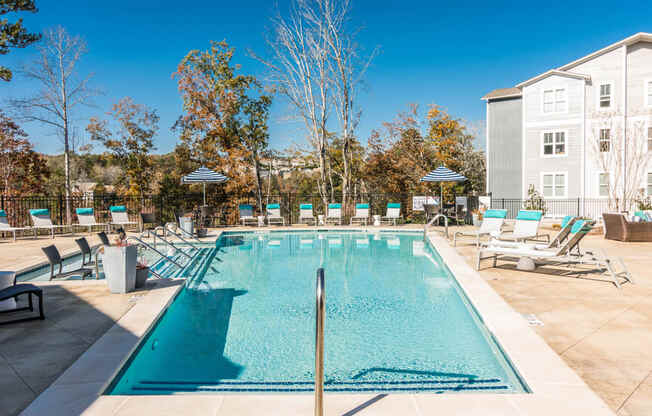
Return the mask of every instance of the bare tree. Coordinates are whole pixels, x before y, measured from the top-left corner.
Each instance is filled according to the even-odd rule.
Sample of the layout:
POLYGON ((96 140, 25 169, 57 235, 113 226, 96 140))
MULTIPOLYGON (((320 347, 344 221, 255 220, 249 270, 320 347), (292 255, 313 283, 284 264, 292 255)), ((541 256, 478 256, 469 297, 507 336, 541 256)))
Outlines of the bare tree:
POLYGON ((594 162, 601 171, 608 174, 608 180, 606 184, 608 190, 609 208, 616 211, 627 210, 633 202, 640 191, 640 187, 652 155, 647 149, 647 134, 644 121, 635 118, 627 123, 620 112, 594 114, 590 140, 590 147, 594 162))
POLYGON ((323 18, 314 19, 319 13, 313 0, 293 0, 290 6, 290 14, 285 18, 278 12, 273 21, 273 34, 267 41, 272 55, 270 59, 264 59, 252 53, 252 55, 270 69, 270 80, 276 87, 277 91, 288 99, 296 117, 304 123, 308 133, 308 138, 318 155, 320 176, 319 181, 319 189, 324 205, 328 203, 326 176, 327 125, 329 114, 329 78, 327 33, 328 29, 323 18))
POLYGON ((90 104, 90 99, 99 92, 90 88, 89 84, 92 74, 82 77, 78 74, 77 65, 87 50, 85 41, 80 36, 72 36, 62 27, 57 27, 44 32, 44 41, 38 47, 38 57, 32 64, 25 67, 22 72, 27 78, 37 82, 41 87, 38 93, 30 97, 10 100, 10 104, 17 113, 17 117, 28 122, 39 122, 54 129, 64 145, 66 213, 67 223, 70 224, 72 220, 70 203, 71 189, 71 172, 70 156, 73 138, 72 125, 72 116, 77 107, 90 104))
POLYGON ((326 38, 330 56, 328 60, 332 95, 332 99, 336 109, 340 126, 342 141, 342 149, 343 171, 342 181, 343 205, 347 205, 347 197, 351 190, 352 150, 352 141, 362 113, 355 103, 365 74, 373 59, 380 50, 376 47, 368 57, 362 58, 360 54, 360 47, 355 39, 358 29, 349 28, 348 22, 351 11, 351 0, 316 0, 316 4, 320 14, 309 16, 316 21, 322 19, 327 27, 326 38))

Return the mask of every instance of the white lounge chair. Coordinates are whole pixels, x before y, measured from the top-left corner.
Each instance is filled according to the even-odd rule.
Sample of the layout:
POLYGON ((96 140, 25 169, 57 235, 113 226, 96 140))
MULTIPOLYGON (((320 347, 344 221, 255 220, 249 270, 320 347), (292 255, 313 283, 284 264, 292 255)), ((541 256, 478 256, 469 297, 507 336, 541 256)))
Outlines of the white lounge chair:
POLYGON ((512 231, 501 233, 498 235, 494 235, 494 237, 500 240, 521 242, 525 242, 531 240, 538 240, 542 238, 545 238, 547 242, 550 242, 550 238, 548 234, 538 234, 539 227, 543 218, 543 212, 536 210, 520 210, 516 218, 514 227, 512 231))
POLYGON ((5 233, 12 233, 14 242, 16 239, 16 231, 22 231, 31 230, 31 227, 13 227, 9 224, 7 214, 5 210, 0 210, 0 234, 5 233))
POLYGON ((351 226, 354 222, 362 224, 367 225, 369 220, 369 203, 356 203, 355 215, 349 219, 351 226))
POLYGON ((140 223, 130 220, 129 218, 127 210, 125 206, 111 206, 109 209, 112 219, 110 226, 118 226, 122 227, 126 229, 128 226, 132 225, 138 227, 140 223))
POLYGON ((342 224, 342 220, 341 203, 329 203, 327 213, 325 220, 326 223, 331 222, 336 223, 340 225, 342 224))
POLYGON ((77 227, 87 228, 89 233, 92 232, 92 227, 98 227, 103 228, 109 231, 109 224, 105 223, 98 223, 95 217, 93 208, 77 208, 76 211, 78 222, 77 227))
POLYGON ((268 204, 266 208, 267 214, 267 220, 269 225, 276 224, 280 224, 285 225, 285 218, 281 214, 281 209, 280 204, 276 203, 277 204, 268 204))
POLYGON ((459 231, 455 232, 453 238, 454 242, 454 246, 456 246, 458 236, 463 236, 474 237, 476 241, 476 246, 479 247, 481 237, 488 237, 492 235, 492 233, 496 234, 500 234, 507 214, 507 210, 489 209, 484 214, 482 223, 479 229, 467 231, 459 231))
POLYGON ((481 260, 493 259, 493 267, 496 267, 498 259, 507 260, 530 258, 536 263, 537 261, 559 266, 591 265, 596 266, 611 278, 612 282, 620 289, 620 278, 634 284, 632 277, 621 258, 616 259, 621 266, 621 270, 617 271, 613 260, 609 259, 604 253, 597 255, 591 252, 582 253, 577 250, 579 243, 591 229, 591 224, 584 220, 577 220, 571 228, 568 241, 556 248, 543 247, 537 244, 518 243, 511 247, 493 244, 493 240, 478 250, 477 261, 477 270, 480 270, 481 260), (488 252, 489 256, 482 256, 488 252), (573 253, 574 249, 579 253, 573 253))
POLYGON ((56 229, 66 229, 71 230, 71 227, 67 225, 57 225, 53 224, 50 217, 50 213, 49 209, 30 209, 30 216, 33 225, 32 229, 34 232, 34 236, 36 237, 38 229, 46 229, 50 231, 52 239, 54 237, 54 233, 56 229))
POLYGON ((390 222, 396 225, 397 220, 401 218, 400 211, 401 207, 401 203, 387 203, 387 209, 386 216, 381 217, 381 222, 390 222))
POLYGON ((259 220, 254 216, 253 206, 248 204, 239 204, 239 221, 242 222, 243 226, 246 226, 248 222, 257 225, 259 220))
POLYGON ((311 204, 300 204, 299 217, 299 222, 300 224, 304 222, 309 223, 311 222, 316 225, 316 219, 313 214, 313 205, 311 204))
MULTIPOLYGON (((535 244, 534 246, 538 249, 543 249, 559 247, 566 239, 570 234, 571 230, 577 219, 577 217, 571 216, 567 216, 562 219, 560 230, 550 242, 546 244, 535 244)), ((522 243, 494 239, 490 243, 495 246, 510 247, 521 247, 522 243)), ((579 244, 577 244, 576 248, 579 254, 579 244)))

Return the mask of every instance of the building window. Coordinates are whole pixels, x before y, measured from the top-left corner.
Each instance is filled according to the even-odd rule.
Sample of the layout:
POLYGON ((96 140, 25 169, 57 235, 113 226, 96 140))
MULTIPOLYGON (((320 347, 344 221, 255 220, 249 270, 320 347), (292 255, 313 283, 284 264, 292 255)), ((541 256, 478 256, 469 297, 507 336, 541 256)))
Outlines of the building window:
POLYGON ((543 95, 543 113, 554 113, 565 112, 567 107, 566 92, 564 88, 560 88, 558 89, 554 89, 544 90, 543 95))
POLYGON ((611 108, 612 92, 612 84, 601 84, 599 87, 599 107, 602 109, 611 108))
POLYGON ((565 132, 560 131, 558 132, 544 132, 543 137, 543 156, 562 156, 566 154, 565 149, 565 132))
POLYGON ((542 175, 542 182, 543 196, 549 198, 558 198, 566 196, 566 173, 547 173, 542 175))
POLYGON ((599 144, 600 153, 601 152, 609 152, 610 150, 610 129, 600 129, 599 144))
POLYGON ((609 174, 607 173, 600 173, 599 176, 599 196, 602 197, 608 197, 609 195, 609 174))

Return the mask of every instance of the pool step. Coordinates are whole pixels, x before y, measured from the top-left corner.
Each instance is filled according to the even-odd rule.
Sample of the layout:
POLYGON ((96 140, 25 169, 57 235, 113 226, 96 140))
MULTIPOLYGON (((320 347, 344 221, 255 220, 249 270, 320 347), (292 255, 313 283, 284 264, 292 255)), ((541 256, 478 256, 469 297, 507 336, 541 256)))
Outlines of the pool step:
MULTIPOLYGON (((393 381, 355 381, 347 382, 325 381, 324 390, 328 392, 433 392, 458 391, 505 391, 510 389, 509 385, 502 383, 502 380, 495 378, 487 379, 415 380, 393 381)), ((167 392, 205 393, 210 392, 235 392, 239 393, 250 392, 313 392, 314 381, 294 381, 288 382, 284 381, 262 382, 232 381, 151 381, 145 380, 137 383, 131 390, 136 394, 163 394, 167 392)))

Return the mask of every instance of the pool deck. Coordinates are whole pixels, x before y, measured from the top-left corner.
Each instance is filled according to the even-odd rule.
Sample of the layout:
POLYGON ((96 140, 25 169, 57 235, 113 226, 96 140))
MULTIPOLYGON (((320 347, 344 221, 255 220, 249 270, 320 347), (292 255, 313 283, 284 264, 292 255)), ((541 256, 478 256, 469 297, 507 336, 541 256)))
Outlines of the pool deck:
MULTIPOLYGON (((546 273, 517 272, 508 267, 481 270, 479 280, 469 265, 474 264, 475 247, 467 244, 454 249, 434 235, 435 243, 444 256, 463 286, 532 388, 543 400, 539 401, 532 395, 467 394, 463 395, 326 395, 326 415, 378 414, 551 414, 573 414, 593 408, 592 414, 611 414, 606 406, 585 387, 585 382, 619 415, 652 415, 652 320, 652 280, 650 276, 652 257, 647 254, 652 244, 604 241, 601 236, 589 236, 583 248, 607 248, 610 254, 622 256, 636 279, 637 285, 626 284, 619 291, 610 282, 561 276, 553 270, 546 273), (515 311, 524 314, 535 314, 545 325, 530 327, 515 311), (576 372, 569 371, 564 362, 576 372), (487 307, 495 309, 487 314, 487 307)), ((310 414, 314 401, 311 395, 289 396, 265 395, 131 397, 96 395, 154 319, 180 287, 180 281, 152 283, 143 291, 122 295, 111 295, 102 281, 59 281, 43 284, 46 298, 46 320, 10 325, 0 330, 0 415, 15 415, 45 391, 23 414, 220 414, 310 414)), ((75 252, 74 238, 57 236, 54 240, 47 239, 0 242, 0 269, 20 269, 43 260, 40 248, 53 242, 64 252, 75 252)))

